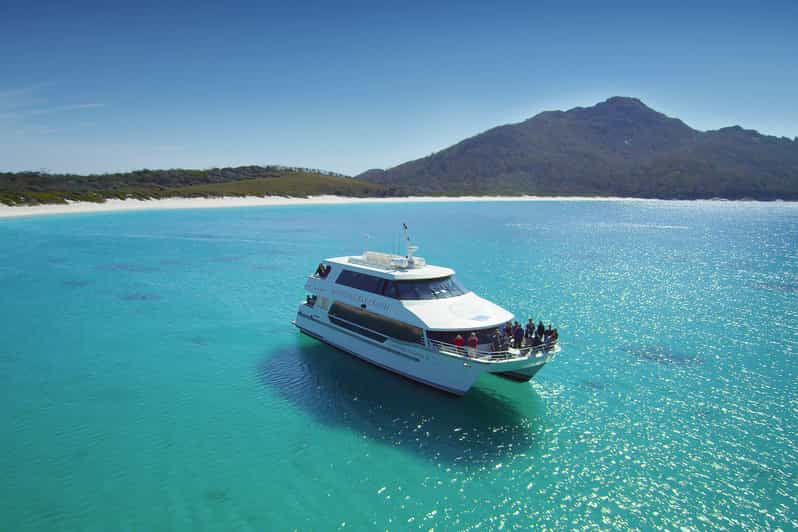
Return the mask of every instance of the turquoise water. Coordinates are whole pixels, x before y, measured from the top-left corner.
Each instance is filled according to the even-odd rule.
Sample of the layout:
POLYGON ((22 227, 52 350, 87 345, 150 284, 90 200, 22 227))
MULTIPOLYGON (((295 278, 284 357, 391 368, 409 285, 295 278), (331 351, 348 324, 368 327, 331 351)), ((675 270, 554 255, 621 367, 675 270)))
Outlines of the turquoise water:
POLYGON ((798 204, 702 202, 547 202, 340 205, 76 215, 0 221, 0 310, 0 521, 6 530, 105 530, 449 529, 529 527, 798 528, 798 405, 795 355, 798 350, 798 204), (531 383, 519 384, 488 376, 461 399, 398 378, 302 336, 290 325, 306 278, 322 257, 361 252, 363 247, 393 249, 400 222, 407 222, 428 261, 454 267, 465 285, 524 317, 540 318, 559 327, 564 352, 531 383))

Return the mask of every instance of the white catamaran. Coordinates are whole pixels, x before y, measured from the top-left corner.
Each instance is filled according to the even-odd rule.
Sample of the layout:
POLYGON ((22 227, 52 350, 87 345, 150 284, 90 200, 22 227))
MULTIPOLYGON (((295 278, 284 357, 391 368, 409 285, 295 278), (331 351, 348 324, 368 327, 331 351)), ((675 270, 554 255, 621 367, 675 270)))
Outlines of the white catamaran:
POLYGON ((517 347, 497 346, 494 332, 513 319, 511 313, 465 289, 458 281, 452 269, 427 264, 423 258, 414 256, 416 250, 407 237, 407 252, 405 256, 368 251, 359 256, 334 257, 324 260, 305 284, 306 300, 300 304, 294 324, 304 333, 376 365, 422 383, 459 395, 466 393, 482 373, 491 373, 518 381, 528 381, 561 350, 556 340, 540 345, 524 345, 517 347), (463 347, 457 336, 472 338, 471 346, 463 347))

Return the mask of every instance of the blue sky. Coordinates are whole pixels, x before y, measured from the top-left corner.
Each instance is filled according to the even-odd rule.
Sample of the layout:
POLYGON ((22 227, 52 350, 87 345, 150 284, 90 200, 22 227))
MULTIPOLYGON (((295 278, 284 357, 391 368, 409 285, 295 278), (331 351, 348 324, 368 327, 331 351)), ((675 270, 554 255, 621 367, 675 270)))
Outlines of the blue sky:
POLYGON ((323 168, 353 175, 372 167, 388 167, 428 154, 495 125, 520 121, 541 111, 591 105, 614 95, 636 96, 654 108, 702 130, 737 124, 772 135, 798 137, 798 2, 742 3, 732 2, 522 2, 392 3, 364 2, 138 3, 126 7, 107 2, 9 2, 0 1, 0 170, 47 169, 51 171, 101 172, 141 168, 206 167, 246 164, 281 164, 323 168))

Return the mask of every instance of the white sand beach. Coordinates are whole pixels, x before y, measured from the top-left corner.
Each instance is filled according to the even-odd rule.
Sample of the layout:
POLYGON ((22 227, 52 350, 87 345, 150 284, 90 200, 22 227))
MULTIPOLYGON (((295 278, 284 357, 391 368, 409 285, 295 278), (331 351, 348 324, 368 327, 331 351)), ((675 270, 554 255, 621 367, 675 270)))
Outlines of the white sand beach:
POLYGON ((191 209, 270 206, 307 205, 371 203, 440 202, 535 201, 652 201, 628 198, 558 197, 520 196, 440 197, 401 197, 379 198, 360 198, 325 195, 304 198, 275 196, 265 197, 227 197, 205 198, 169 198, 148 200, 128 199, 109 199, 103 203, 83 202, 72 202, 65 204, 53 204, 26 206, 10 206, 0 204, 0 218, 8 218, 47 215, 110 212, 123 211, 191 209))

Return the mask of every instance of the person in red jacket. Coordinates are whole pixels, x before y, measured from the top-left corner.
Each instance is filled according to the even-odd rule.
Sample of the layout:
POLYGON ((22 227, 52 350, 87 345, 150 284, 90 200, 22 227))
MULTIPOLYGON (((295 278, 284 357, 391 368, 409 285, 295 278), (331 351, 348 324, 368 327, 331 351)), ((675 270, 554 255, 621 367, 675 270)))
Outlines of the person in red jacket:
POLYGON ((468 356, 472 357, 476 357, 476 351, 478 344, 478 338, 475 332, 471 332, 467 340, 468 350, 468 356))
POLYGON ((453 341, 453 343, 456 347, 457 352, 462 352, 465 342, 464 338, 459 334, 457 334, 453 341))

